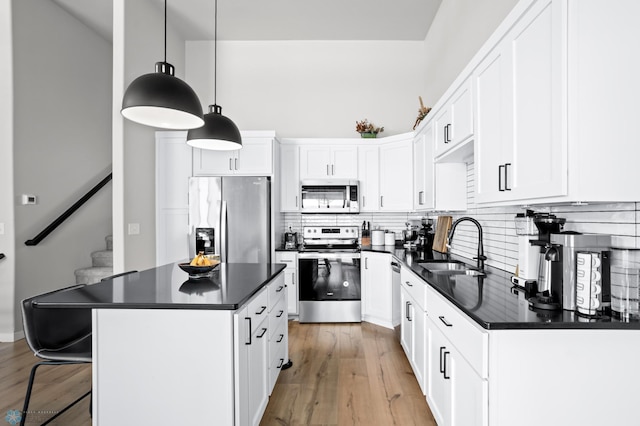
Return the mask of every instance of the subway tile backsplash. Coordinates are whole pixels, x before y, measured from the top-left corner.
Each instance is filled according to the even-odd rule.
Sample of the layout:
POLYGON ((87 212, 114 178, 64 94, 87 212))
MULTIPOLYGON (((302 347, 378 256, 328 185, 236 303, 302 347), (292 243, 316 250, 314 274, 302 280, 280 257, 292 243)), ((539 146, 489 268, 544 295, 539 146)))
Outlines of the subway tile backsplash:
MULTIPOLYGON (((537 205, 528 207, 537 212, 549 212, 567 220, 562 230, 612 235, 613 246, 631 248, 640 248, 639 202, 575 205, 537 205)), ((487 258, 486 264, 511 272, 515 271, 518 259, 518 248, 514 222, 515 215, 526 208, 519 206, 495 207, 484 207, 474 202, 474 165, 469 163, 467 175, 467 200, 468 206, 466 212, 443 212, 439 214, 452 216, 454 220, 464 216, 470 216, 478 220, 483 228, 484 251, 487 258)), ((416 213, 361 213, 357 215, 302 215, 298 213, 284 213, 284 224, 297 232, 301 231, 302 226, 315 225, 345 225, 361 226, 363 221, 371 222, 372 229, 379 228, 395 232, 398 240, 407 220, 418 225, 423 217, 431 218, 435 221, 439 212, 426 214, 416 213)), ((472 259, 476 254, 477 232, 475 226, 467 222, 463 222, 457 227, 451 252, 472 259)))

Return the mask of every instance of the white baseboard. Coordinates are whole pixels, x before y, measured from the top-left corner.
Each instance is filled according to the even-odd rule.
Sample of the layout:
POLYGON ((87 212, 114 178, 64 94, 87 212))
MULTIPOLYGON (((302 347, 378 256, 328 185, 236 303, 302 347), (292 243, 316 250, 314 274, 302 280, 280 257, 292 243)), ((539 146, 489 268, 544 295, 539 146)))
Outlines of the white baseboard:
POLYGON ((24 332, 22 330, 12 333, 0 333, 0 342, 14 342, 20 340, 24 338, 24 332))

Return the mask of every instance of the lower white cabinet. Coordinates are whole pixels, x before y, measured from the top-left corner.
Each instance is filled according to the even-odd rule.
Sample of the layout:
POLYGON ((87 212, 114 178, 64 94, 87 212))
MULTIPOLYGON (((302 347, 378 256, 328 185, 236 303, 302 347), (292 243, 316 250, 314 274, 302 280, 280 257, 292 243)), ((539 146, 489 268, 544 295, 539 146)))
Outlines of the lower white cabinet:
POLYGON ((289 315, 298 315, 298 280, 297 257, 297 252, 287 252, 277 251, 275 254, 275 263, 282 263, 287 265, 284 271, 284 281, 287 288, 287 311, 289 315))
POLYGON ((401 293, 400 297, 401 301, 401 344, 410 363, 423 394, 426 392, 426 384, 425 377, 427 362, 427 354, 428 336, 426 327, 427 315, 424 308, 425 292, 424 294, 426 284, 405 267, 401 267, 401 293))
POLYGON ((286 275, 282 274, 269 285, 267 290, 269 295, 268 305, 269 309, 268 331, 269 341, 268 364, 269 375, 268 379, 268 393, 271 395, 281 369, 288 359, 288 334, 286 330, 288 326, 287 303, 287 287, 285 284, 286 275))
POLYGON ((394 288, 392 277, 392 255, 387 253, 367 252, 361 252, 361 278, 362 300, 362 319, 369 322, 389 328, 393 328, 399 324, 400 319, 398 314, 399 294, 399 288, 394 288))

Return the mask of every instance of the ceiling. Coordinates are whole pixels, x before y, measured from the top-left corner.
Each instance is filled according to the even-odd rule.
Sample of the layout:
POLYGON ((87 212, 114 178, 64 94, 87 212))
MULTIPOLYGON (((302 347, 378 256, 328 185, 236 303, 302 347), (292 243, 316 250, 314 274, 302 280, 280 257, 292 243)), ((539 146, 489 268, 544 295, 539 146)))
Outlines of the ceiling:
MULTIPOLYGON (((223 40, 424 40, 428 30, 442 0, 218 0, 218 39, 223 40)), ((168 0, 168 21, 188 40, 212 40, 214 36, 214 0, 168 0)), ((52 0, 107 39, 112 40, 112 0, 52 0)), ((161 12, 164 0, 150 0, 161 12)))

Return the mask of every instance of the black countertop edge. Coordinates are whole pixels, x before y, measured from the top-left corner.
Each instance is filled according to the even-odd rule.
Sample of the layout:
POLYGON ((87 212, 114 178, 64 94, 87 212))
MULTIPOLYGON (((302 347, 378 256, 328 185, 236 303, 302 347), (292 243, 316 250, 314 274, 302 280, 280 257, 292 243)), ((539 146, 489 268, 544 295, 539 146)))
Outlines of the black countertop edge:
MULTIPOLYGON (((616 320, 612 321, 612 317, 604 316, 598 319, 581 316, 575 312, 563 311, 555 314, 572 316, 573 320, 567 321, 553 321, 547 322, 533 321, 487 321, 476 315, 436 285, 430 283, 428 277, 431 274, 415 263, 410 263, 406 260, 410 257, 426 259, 445 259, 449 255, 433 251, 421 252, 413 250, 407 250, 403 247, 375 246, 362 246, 360 251, 367 252, 388 253, 423 280, 429 286, 436 291, 484 329, 491 330, 517 330, 528 329, 532 330, 551 329, 577 329, 628 330, 640 330, 640 321, 625 322, 616 320)), ((504 292, 511 292, 514 288, 524 294, 524 290, 513 286, 510 280, 511 273, 491 266, 485 266, 485 271, 495 280, 503 280, 504 292)), ((460 261, 472 267, 476 266, 473 260, 461 256, 451 255, 451 259, 460 261)), ((546 314, 541 311, 541 315, 546 314)))

